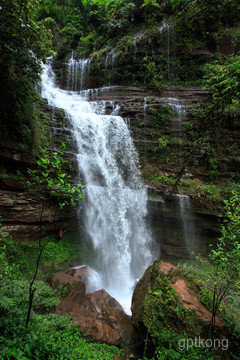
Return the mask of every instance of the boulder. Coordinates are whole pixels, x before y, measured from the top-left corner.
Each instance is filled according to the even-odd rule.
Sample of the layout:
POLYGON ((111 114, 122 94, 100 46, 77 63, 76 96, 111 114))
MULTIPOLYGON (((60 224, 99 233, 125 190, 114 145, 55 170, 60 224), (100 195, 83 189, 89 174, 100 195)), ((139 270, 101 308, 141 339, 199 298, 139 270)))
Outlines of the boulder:
MULTIPOLYGON (((197 317, 202 321, 207 324, 211 321, 212 315, 212 313, 205 308, 200 302, 197 296, 194 292, 190 290, 186 283, 183 279, 178 279, 172 284, 173 288, 178 292, 180 302, 188 309, 193 309, 196 313, 197 317)), ((222 322, 220 321, 219 317, 216 317, 215 322, 216 327, 219 328, 223 328, 224 326, 222 322)))
MULTIPOLYGON (((148 293, 150 289, 150 285, 152 278, 152 272, 153 268, 151 265, 145 272, 142 278, 140 279, 135 288, 132 299, 132 304, 131 308, 132 312, 132 318, 133 324, 138 325, 143 322, 143 306, 144 300, 148 293)), ((159 272, 161 272, 167 276, 171 269, 177 269, 175 266, 169 263, 159 261, 159 272)))
POLYGON ((90 270, 89 266, 85 265, 81 266, 79 266, 73 267, 65 271, 65 274, 67 274, 73 277, 77 277, 84 281, 89 275, 90 277, 90 270))
MULTIPOLYGON (((198 337, 205 338, 209 336, 209 324, 213 314, 200 302, 198 286, 193 283, 190 289, 182 274, 181 270, 169 263, 159 261, 155 261, 153 265, 148 268, 141 279, 137 284, 132 297, 132 320, 134 325, 138 330, 139 339, 144 343, 147 335, 150 341, 152 335, 154 343, 158 343, 158 337, 161 336, 161 332, 172 331, 186 337, 198 337)), ((228 335, 224 325, 216 315, 215 322, 215 328, 217 339, 226 339, 228 335)))
POLYGON ((84 335, 95 339, 95 340, 114 345, 119 345, 132 340, 134 336, 134 330, 130 316, 126 315, 121 306, 121 305, 104 290, 102 289, 93 293, 87 294, 84 303, 79 308, 77 313, 73 314, 74 321, 77 323, 84 335))
POLYGON ((56 273, 52 275, 50 281, 51 285, 54 291, 59 294, 60 298, 60 302, 57 308, 62 314, 67 313, 74 312, 83 302, 85 298, 86 291, 85 290, 85 283, 79 279, 63 273, 56 273))
POLYGON ((83 265, 79 266, 76 266, 69 269, 65 271, 65 273, 73 277, 78 278, 86 283, 86 292, 93 292, 102 288, 102 283, 101 278, 98 272, 91 268, 87 265, 83 265))
POLYGON ((104 290, 102 289, 92 293, 86 294, 84 282, 78 278, 65 273, 54 273, 51 278, 51 285, 55 291, 59 293, 60 297, 60 302, 56 309, 62 314, 68 313, 72 316, 74 321, 78 326, 83 335, 92 339, 112 345, 118 346, 124 343, 132 341, 136 334, 131 321, 131 317, 126 314, 119 303, 104 290))

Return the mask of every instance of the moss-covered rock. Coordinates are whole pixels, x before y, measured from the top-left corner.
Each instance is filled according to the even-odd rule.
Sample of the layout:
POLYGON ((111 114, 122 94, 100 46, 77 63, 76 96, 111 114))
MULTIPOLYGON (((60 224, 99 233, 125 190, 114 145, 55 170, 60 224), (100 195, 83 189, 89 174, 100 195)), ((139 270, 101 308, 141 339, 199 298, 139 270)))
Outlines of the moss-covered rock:
MULTIPOLYGON (((151 353, 151 349, 158 349, 160 355, 161 347, 177 349, 180 339, 192 339, 200 338, 205 340, 209 338, 208 326, 212 316, 211 312, 204 307, 200 301, 198 293, 194 291, 194 287, 189 287, 179 269, 170 264, 159 261, 155 261, 153 265, 148 268, 142 278, 138 283, 134 291, 132 302, 132 316, 133 322, 141 337, 142 341, 145 341, 145 352, 151 353)), ((226 339, 226 330, 219 318, 216 318, 216 338, 221 339, 226 339)), ((210 351, 207 358, 212 358, 210 351)), ((199 357, 199 359, 204 359, 204 357, 199 357)))

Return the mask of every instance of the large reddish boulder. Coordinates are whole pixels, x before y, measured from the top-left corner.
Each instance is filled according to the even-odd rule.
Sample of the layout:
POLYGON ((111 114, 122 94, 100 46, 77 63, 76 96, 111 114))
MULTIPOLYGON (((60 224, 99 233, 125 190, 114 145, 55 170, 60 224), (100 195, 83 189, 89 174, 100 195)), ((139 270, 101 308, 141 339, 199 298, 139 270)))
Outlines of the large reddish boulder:
POLYGON ((82 280, 78 279, 66 274, 62 273, 54 273, 51 278, 51 285, 54 291, 59 294, 60 298, 60 302, 58 308, 62 313, 66 313, 74 311, 74 309, 82 304, 85 298, 86 291, 85 288, 85 284, 82 280))
MULTIPOLYGON (((208 324, 210 323, 212 317, 212 313, 209 311, 201 304, 199 299, 194 291, 190 290, 186 283, 183 279, 177 279, 172 285, 179 295, 179 299, 182 304, 188 309, 193 309, 200 320, 208 324)), ((224 327, 223 323, 220 320, 218 316, 216 316, 215 320, 215 324, 217 328, 222 328, 224 327)))
MULTIPOLYGON (((191 309, 195 311, 196 316, 203 325, 207 327, 212 317, 212 313, 205 308, 201 303, 198 295, 194 290, 189 288, 185 281, 181 276, 181 273, 179 269, 173 265, 169 263, 158 261, 156 261, 153 266, 150 266, 145 272, 144 276, 140 280, 137 285, 134 291, 132 301, 132 319, 134 324, 137 325, 143 322, 144 301, 146 297, 150 292, 154 291, 154 285, 156 282, 156 277, 168 277, 172 287, 178 295, 178 301, 187 309, 191 309)), ((215 324, 217 329, 221 331, 224 327, 219 318, 216 315, 215 324)), ((164 288, 161 290, 164 291, 164 288)))
POLYGON ((73 277, 78 278, 86 283, 86 292, 93 292, 102 288, 102 283, 101 278, 97 271, 96 271, 87 265, 82 265, 80 266, 76 266, 66 270, 65 273, 73 277))
POLYGON ((90 266, 84 265, 83 266, 79 266, 73 267, 65 271, 65 274, 67 274, 73 277, 77 277, 84 281, 84 280, 90 276, 91 272, 91 271, 89 267, 90 266))
POLYGON ((85 300, 82 305, 73 315, 74 320, 85 335, 93 338, 96 340, 109 344, 118 345, 133 340, 135 333, 130 317, 123 310, 120 304, 103 289, 86 295, 85 300))
POLYGON ((51 284, 54 290, 60 294, 60 302, 56 309, 63 314, 67 313, 73 316, 74 321, 84 335, 94 340, 117 346, 127 342, 132 341, 136 334, 131 321, 131 317, 124 312, 120 304, 103 289, 92 293, 86 294, 84 282, 78 278, 65 273, 54 273, 51 279, 51 284))

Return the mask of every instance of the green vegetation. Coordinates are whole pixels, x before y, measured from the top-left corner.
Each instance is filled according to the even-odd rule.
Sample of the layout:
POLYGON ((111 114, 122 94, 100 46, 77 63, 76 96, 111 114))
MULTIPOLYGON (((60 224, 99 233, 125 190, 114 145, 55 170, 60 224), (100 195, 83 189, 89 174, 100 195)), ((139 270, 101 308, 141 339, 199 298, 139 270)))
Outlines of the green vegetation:
POLYGON ((82 194, 84 189, 80 185, 76 186, 71 183, 71 176, 66 174, 63 170, 63 165, 68 162, 63 158, 63 151, 65 148, 65 143, 62 143, 62 149, 59 153, 52 151, 41 149, 42 156, 37 161, 38 169, 36 170, 29 169, 30 176, 32 177, 32 181, 28 185, 37 187, 38 191, 41 195, 42 203, 39 223, 40 221, 40 234, 38 243, 39 247, 39 251, 35 267, 35 270, 31 281, 29 285, 29 305, 26 323, 26 327, 28 326, 36 287, 33 287, 36 279, 42 255, 49 241, 43 242, 42 239, 42 224, 45 202, 50 199, 48 198, 55 197, 61 210, 65 206, 71 205, 74 208, 83 198, 82 194))
POLYGON ((207 210, 210 204, 221 204, 224 200, 229 192, 229 187, 222 189, 222 187, 212 184, 205 184, 201 182, 187 179, 181 179, 178 183, 178 180, 174 177, 169 176, 161 174, 155 174, 153 175, 148 175, 147 181, 151 183, 157 183, 165 185, 173 189, 176 187, 176 183, 183 193, 190 194, 193 198, 197 197, 203 202, 205 210, 207 210))
POLYGON ((240 232, 239 228, 240 220, 240 193, 233 193, 231 198, 224 203, 226 204, 225 211, 225 222, 222 228, 222 235, 217 244, 215 249, 211 249, 210 258, 214 265, 215 274, 213 281, 213 286, 212 315, 211 327, 212 337, 214 333, 215 317, 222 302, 227 296, 233 292, 239 293, 240 287, 240 232))
MULTIPOLYGON (((192 263, 188 262, 189 263, 184 262, 177 264, 181 270, 181 274, 185 279, 189 287, 194 289, 199 294, 199 298, 201 302, 209 311, 213 312, 213 307, 219 299, 216 295, 214 288, 216 286, 220 289, 222 285, 227 283, 229 278, 227 273, 227 277, 224 281, 222 273, 219 278, 216 275, 216 269, 215 265, 207 259, 197 258, 197 262, 192 263)), ((239 292, 231 280, 228 285, 233 284, 234 291, 229 288, 228 293, 222 300, 216 310, 215 316, 217 315, 221 320, 225 326, 228 333, 229 352, 232 359, 237 359, 239 356, 239 349, 238 344, 240 337, 240 330, 239 317, 240 313, 239 302, 239 292)), ((208 336, 211 336, 211 328, 209 325, 208 332, 208 336)), ((220 291, 219 295, 222 294, 220 291)))
MULTIPOLYGON (((42 239, 43 244, 47 243, 42 256, 39 266, 38 277, 39 279, 46 280, 49 275, 54 272, 63 270, 70 266, 72 261, 76 260, 81 264, 81 254, 84 250, 78 240, 80 235, 67 232, 64 236, 62 244, 58 242, 57 235, 47 237, 42 239)), ((1 238, 0 244, 2 251, 4 251, 10 264, 17 263, 17 267, 15 269, 15 275, 19 278, 29 279, 32 275, 34 271, 39 253, 39 244, 36 242, 26 241, 28 242, 22 242, 15 239, 14 240, 8 237, 1 238)))
POLYGON ((80 184, 80 181, 77 187, 71 183, 71 175, 69 175, 63 170, 63 166, 69 162, 66 160, 64 160, 64 150, 66 146, 65 143, 62 143, 62 149, 58 152, 44 149, 40 149, 41 155, 37 161, 38 169, 36 170, 29 169, 29 174, 32 179, 29 183, 30 188, 37 188, 38 190, 44 198, 43 205, 44 207, 44 202, 50 197, 57 198, 60 209, 61 209, 65 206, 72 205, 70 206, 75 207, 83 198, 82 194, 83 192, 83 188, 80 184))
POLYGON ((240 277, 240 235, 239 231, 240 211, 240 196, 239 192, 232 192, 230 199, 225 201, 224 218, 221 237, 219 238, 217 243, 212 246, 208 259, 204 259, 197 257, 197 261, 193 266, 185 264, 182 268, 190 287, 195 285, 195 289, 200 295, 200 300, 208 310, 213 314, 209 324, 208 333, 211 338, 214 339, 216 328, 216 316, 219 316, 228 329, 229 345, 231 354, 234 360, 239 356, 239 348, 237 344, 240 338, 240 329, 239 318, 240 310, 239 303, 240 285, 239 281, 240 277))
POLYGON ((112 360, 114 354, 122 355, 120 350, 115 347, 89 342, 82 337, 77 327, 69 316, 61 316, 53 312, 58 302, 57 296, 46 282, 38 281, 35 284, 37 289, 35 293, 33 311, 30 323, 26 330, 25 323, 28 305, 28 290, 29 284, 27 280, 20 279, 17 271, 18 263, 10 265, 5 249, 1 246, 0 265, 0 328, 1 332, 0 345, 0 359, 14 359, 18 360, 22 359, 83 359, 87 360, 97 358, 97 359, 112 360))
MULTIPOLYGON (((111 78, 111 82, 144 84, 149 87, 159 89, 168 83, 201 83, 201 78, 203 74, 202 65, 210 60, 209 53, 201 59, 193 51, 200 49, 205 49, 210 52, 215 52, 219 44, 224 37, 224 31, 231 26, 237 26, 239 20, 237 14, 239 7, 237 1, 231 1, 231 6, 227 0, 218 0, 216 7, 214 2, 204 1, 200 2, 196 1, 146 0, 133 0, 129 2, 125 0, 86 1, 66 0, 63 5, 61 1, 44 0, 38 15, 43 22, 54 34, 54 48, 60 60, 70 57, 70 51, 75 50, 82 57, 93 56, 90 77, 100 84, 107 83, 111 78), (117 65, 104 71, 104 66, 106 58, 106 52, 113 50, 117 65)), ((232 31, 235 41, 235 46, 238 42, 239 36, 237 31, 232 31)))
POLYGON ((7 0, 1 5, 0 12, 0 30, 1 34, 0 45, 0 90, 1 94, 0 105, 0 113, 1 119, 0 132, 1 138, 7 137, 10 140, 16 141, 29 147, 34 148, 38 141, 39 133, 38 112, 38 97, 34 87, 39 78, 41 68, 40 63, 50 54, 51 46, 51 33, 44 26, 41 22, 37 21, 36 16, 38 9, 38 2, 35 0, 31 1, 27 0, 15 1, 11 0, 7 0))
POLYGON ((179 296, 172 286, 174 279, 182 274, 171 273, 167 276, 158 270, 159 264, 156 260, 151 271, 151 281, 149 285, 149 289, 147 295, 144 300, 143 309, 143 322, 147 329, 147 334, 145 346, 145 355, 150 352, 154 352, 154 357, 144 357, 145 360, 148 358, 160 360, 169 359, 199 359, 219 359, 215 352, 215 349, 209 349, 202 347, 181 347, 181 344, 186 344, 188 337, 193 338, 197 335, 204 336, 205 329, 203 325, 196 316, 192 309, 184 307, 179 300, 179 296))

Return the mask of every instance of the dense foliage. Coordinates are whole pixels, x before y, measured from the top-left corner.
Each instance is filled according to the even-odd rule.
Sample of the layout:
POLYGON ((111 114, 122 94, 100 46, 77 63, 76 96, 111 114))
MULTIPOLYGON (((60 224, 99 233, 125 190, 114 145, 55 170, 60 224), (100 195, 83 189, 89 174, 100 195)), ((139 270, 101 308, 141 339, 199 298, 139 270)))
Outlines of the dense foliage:
MULTIPOLYGON (((114 354, 120 354, 120 350, 114 347, 90 342, 83 338, 69 316, 61 316, 55 313, 55 308, 59 301, 58 297, 46 282, 40 281, 35 282, 36 289, 33 306, 33 310, 30 322, 26 330, 25 323, 28 306, 28 294, 29 282, 24 276, 31 274, 32 264, 32 256, 26 254, 23 245, 21 257, 21 249, 22 245, 14 243, 8 236, 3 237, 0 230, 0 248, 1 252, 0 259, 0 329, 1 333, 0 342, 0 360, 11 359, 21 360, 34 359, 83 359, 87 360, 92 359, 112 360, 114 354), (28 267, 30 272, 24 273, 28 267), (16 250, 18 253, 16 257, 16 250)), ((51 262, 56 262, 66 258, 67 252, 67 245, 53 243, 48 243, 42 264, 50 266, 51 262), (55 254, 58 250, 59 254, 55 254)))
MULTIPOLYGON (((52 39, 57 58, 61 61, 69 57, 73 50, 81 57, 92 57, 90 77, 96 84, 116 83, 145 85, 155 89, 160 89, 168 83, 201 83, 203 72, 202 65, 210 60, 214 53, 226 38, 229 42, 233 53, 239 46, 239 1, 216 0, 212 1, 138 0, 80 0, 51 0, 35 1, 23 0, 19 2, 6 0, 0 11, 1 36, 0 43, 1 57, 0 61, 1 99, 0 107, 2 120, 1 132, 10 138, 33 145, 39 140, 38 111, 34 85, 39 78, 41 60, 49 54, 52 39), (112 55, 112 61, 106 60, 112 55)), ((211 66, 207 72, 212 76, 211 66)))
POLYGON ((237 133, 239 126, 239 118, 240 114, 239 109, 239 55, 231 55, 207 64, 203 68, 204 74, 203 81, 204 89, 208 91, 207 97, 203 106, 202 102, 192 106, 190 111, 191 118, 187 125, 186 138, 192 142, 200 145, 196 148, 198 151, 195 155, 195 159, 201 154, 201 160, 198 160, 198 163, 207 165, 208 170, 207 174, 211 180, 219 178, 228 171, 228 176, 232 176, 232 182, 236 184, 239 180, 239 172, 228 169, 227 159, 238 159, 239 143, 229 136, 229 132, 237 133))
POLYGON ((179 359, 193 360, 191 359, 202 360, 208 359, 215 360, 219 359, 215 349, 211 349, 204 347, 190 346, 189 348, 180 344, 186 344, 188 338, 194 338, 196 335, 205 337, 203 325, 196 316, 195 312, 190 307, 186 308, 179 300, 179 295, 172 286, 172 282, 176 282, 175 275, 166 276, 158 271, 158 263, 156 260, 151 271, 151 279, 148 293, 144 300, 143 309, 143 321, 147 329, 145 355, 147 354, 149 359, 163 360, 167 359, 172 360, 179 359), (153 353, 152 357, 149 355, 153 353))
POLYGON ((116 348, 89 342, 81 337, 79 330, 72 322, 69 316, 63 317, 59 315, 50 313, 43 315, 44 309, 49 309, 58 303, 56 297, 46 283, 37 282, 38 290, 36 296, 35 307, 35 311, 32 317, 30 325, 26 331, 24 326, 27 302, 26 294, 27 292, 27 282, 22 280, 17 280, 9 279, 1 279, 1 315, 0 319, 1 337, 0 349, 1 349, 0 359, 65 359, 112 359, 113 354, 119 354, 119 350, 116 348))
POLYGON ((237 1, 227 1, 223 0, 213 1, 208 1, 142 0, 116 0, 101 1, 95 0, 77 2, 73 0, 67 0, 63 5, 60 1, 44 0, 44 5, 39 14, 39 18, 44 20, 45 25, 54 32, 55 40, 55 48, 59 59, 68 57, 73 49, 82 57, 93 56, 92 69, 90 76, 101 84, 108 81, 120 83, 133 82, 147 85, 158 89, 164 84, 171 82, 196 82, 200 80, 202 75, 201 65, 210 60, 219 45, 227 37, 232 43, 232 52, 239 42, 239 34, 237 29, 239 5, 237 1), (107 56, 113 49, 116 66, 112 68, 108 66, 108 73, 102 74, 107 56))
POLYGON ((37 161, 38 168, 34 170, 29 169, 29 174, 32 179, 29 183, 30 188, 38 187, 38 192, 42 191, 42 197, 46 200, 50 197, 56 198, 61 209, 65 206, 70 205, 74 208, 83 198, 82 194, 83 192, 83 188, 80 184, 73 185, 71 181, 71 175, 67 174, 63 167, 69 162, 64 159, 64 155, 65 143, 62 143, 62 149, 58 152, 50 150, 44 149, 40 149, 41 155, 37 161))
POLYGON ((0 112, 1 120, 0 131, 1 137, 6 136, 10 139, 27 144, 32 148, 37 141, 39 128, 38 123, 37 104, 37 95, 34 87, 39 79, 40 69, 40 61, 48 55, 51 47, 51 33, 45 28, 41 22, 36 21, 36 15, 38 8, 38 2, 35 0, 23 0, 19 1, 7 0, 1 3, 0 12, 0 31, 1 35, 0 42, 0 91, 1 95, 0 100, 0 112))
POLYGON ((233 192, 233 193, 230 199, 225 201, 225 216, 224 223, 222 226, 222 235, 217 243, 216 248, 211 250, 211 258, 215 265, 217 272, 216 281, 221 283, 222 288, 221 293, 224 292, 227 296, 231 290, 236 292, 240 290, 240 220, 240 196, 239 192, 233 192))

